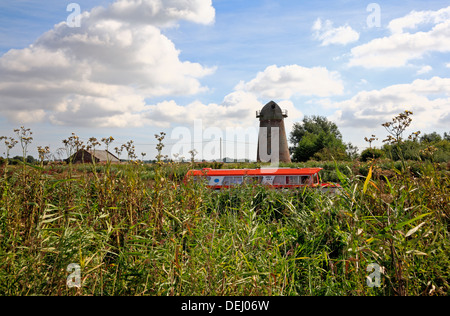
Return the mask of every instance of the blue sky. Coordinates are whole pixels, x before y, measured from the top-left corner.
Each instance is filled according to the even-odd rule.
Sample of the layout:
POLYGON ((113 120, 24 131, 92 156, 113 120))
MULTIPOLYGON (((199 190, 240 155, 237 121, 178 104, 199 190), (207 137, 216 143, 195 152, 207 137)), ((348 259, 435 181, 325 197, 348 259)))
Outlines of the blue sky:
POLYGON ((305 115, 323 115, 336 122, 345 140, 363 149, 368 145, 363 138, 375 134, 380 140, 372 145, 381 146, 386 133, 380 125, 406 109, 414 111, 413 124, 408 132, 450 132, 450 7, 447 1, 377 1, 316 1, 160 0, 74 1, 81 9, 80 27, 69 27, 68 22, 70 1, 10 1, 0 0, 0 135, 13 136, 13 129, 23 125, 32 129, 35 137, 29 153, 36 155, 36 146, 49 146, 53 152, 64 145, 60 142, 74 132, 86 141, 90 137, 115 137, 114 147, 133 139, 137 153, 145 152, 150 159, 155 156, 155 133, 167 132, 164 154, 186 156, 193 147, 199 152, 198 158, 219 159, 218 146, 222 137, 224 156, 255 159, 258 122, 254 113, 272 99, 290 112, 285 125, 289 134, 293 122, 301 121, 305 115))

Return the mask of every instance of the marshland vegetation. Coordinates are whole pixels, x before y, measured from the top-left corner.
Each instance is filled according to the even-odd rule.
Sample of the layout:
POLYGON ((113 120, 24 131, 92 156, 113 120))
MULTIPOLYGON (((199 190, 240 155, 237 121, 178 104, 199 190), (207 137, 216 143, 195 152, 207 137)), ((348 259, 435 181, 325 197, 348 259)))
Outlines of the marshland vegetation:
MULTIPOLYGON (((164 163, 161 155, 155 164, 143 164, 138 161, 131 142, 116 150, 127 150, 129 161, 123 164, 68 164, 44 163, 48 148, 39 148, 40 158, 36 163, 26 162, 27 149, 32 140, 31 132, 23 128, 17 131, 18 139, 2 138, 6 152, 21 142, 24 159, 13 165, 4 158, 0 171, 0 294, 7 295, 266 295, 449 295, 450 241, 449 237, 450 199, 449 165, 447 161, 434 159, 437 149, 429 144, 413 154, 414 160, 409 159, 400 138, 389 139, 390 156, 372 156, 365 160, 300 162, 282 166, 323 167, 322 181, 340 182, 342 188, 341 194, 323 194, 311 188, 279 192, 262 186, 241 186, 219 191, 211 191, 199 183, 183 183, 182 179, 190 168, 224 168, 223 163, 164 163), (67 287, 68 267, 72 262, 80 266, 81 283, 79 287, 67 287), (380 286, 369 286, 373 263, 380 267, 380 286)), ((74 133, 65 143, 69 155, 82 143, 74 133)), ((255 167, 255 163, 226 164, 227 168, 255 167)), ((95 147, 101 144, 93 137, 88 144, 95 147)), ((111 137, 101 140, 109 146, 114 141, 111 137)), ((164 142, 161 133, 160 150, 164 142)))

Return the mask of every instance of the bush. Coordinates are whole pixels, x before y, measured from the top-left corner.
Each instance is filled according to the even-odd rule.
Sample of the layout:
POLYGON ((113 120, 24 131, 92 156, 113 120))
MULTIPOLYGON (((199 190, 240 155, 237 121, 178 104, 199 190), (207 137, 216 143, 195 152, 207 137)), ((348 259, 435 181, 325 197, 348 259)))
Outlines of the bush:
POLYGON ((349 158, 347 154, 343 148, 339 147, 334 147, 336 148, 324 148, 314 154, 312 158, 313 160, 322 161, 328 161, 332 160, 343 161, 350 159, 349 158))
POLYGON ((376 159, 384 157, 384 153, 382 150, 373 148, 368 148, 361 153, 361 158, 360 156, 361 161, 365 162, 371 159, 376 159))

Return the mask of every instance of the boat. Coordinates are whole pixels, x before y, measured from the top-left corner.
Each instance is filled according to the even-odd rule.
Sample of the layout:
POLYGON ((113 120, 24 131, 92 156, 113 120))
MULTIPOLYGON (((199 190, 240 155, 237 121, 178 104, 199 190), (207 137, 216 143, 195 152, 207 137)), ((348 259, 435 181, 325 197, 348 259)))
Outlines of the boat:
POLYGON ((185 184, 191 180, 194 182, 202 182, 209 188, 216 190, 233 187, 233 186, 246 184, 255 185, 265 185, 277 189, 291 189, 307 187, 318 188, 322 191, 327 192, 329 191, 334 192, 340 188, 340 184, 330 183, 324 183, 320 181, 319 172, 324 168, 267 168, 245 169, 220 169, 204 168, 200 170, 189 170, 184 179, 185 184))

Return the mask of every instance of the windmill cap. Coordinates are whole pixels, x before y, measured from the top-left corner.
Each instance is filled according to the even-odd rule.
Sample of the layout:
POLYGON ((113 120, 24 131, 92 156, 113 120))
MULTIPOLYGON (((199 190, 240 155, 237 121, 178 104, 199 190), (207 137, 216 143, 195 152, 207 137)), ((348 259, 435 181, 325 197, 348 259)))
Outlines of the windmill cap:
POLYGON ((287 117, 287 112, 286 110, 282 110, 278 104, 273 101, 271 101, 264 106, 262 110, 257 112, 257 117, 261 120, 281 120, 287 117))

